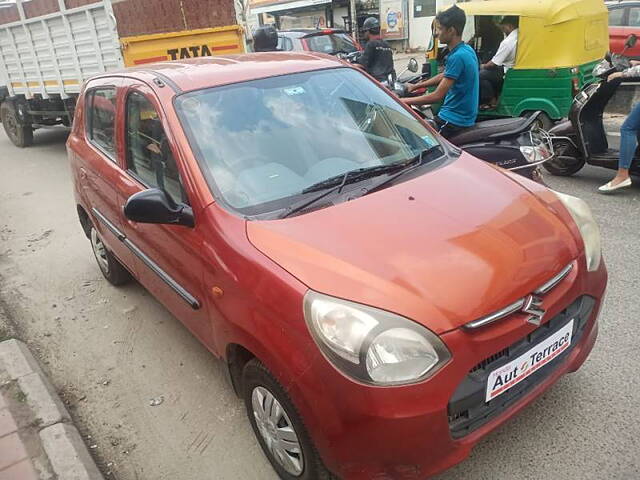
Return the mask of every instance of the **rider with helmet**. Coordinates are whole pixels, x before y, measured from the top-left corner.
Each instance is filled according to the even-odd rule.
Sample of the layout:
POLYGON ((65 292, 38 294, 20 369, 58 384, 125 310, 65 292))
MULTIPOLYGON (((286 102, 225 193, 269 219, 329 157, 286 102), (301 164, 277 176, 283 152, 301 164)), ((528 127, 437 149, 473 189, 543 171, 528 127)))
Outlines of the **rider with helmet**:
POLYGON ((253 48, 255 52, 264 52, 277 51, 278 36, 277 31, 273 25, 265 25, 257 28, 253 35, 253 48))
POLYGON ((393 52, 390 46, 386 41, 382 39, 379 20, 374 17, 368 17, 363 24, 363 28, 367 42, 363 53, 358 61, 358 66, 366 71, 378 81, 386 81, 391 73, 395 81, 395 73, 393 59, 393 52))

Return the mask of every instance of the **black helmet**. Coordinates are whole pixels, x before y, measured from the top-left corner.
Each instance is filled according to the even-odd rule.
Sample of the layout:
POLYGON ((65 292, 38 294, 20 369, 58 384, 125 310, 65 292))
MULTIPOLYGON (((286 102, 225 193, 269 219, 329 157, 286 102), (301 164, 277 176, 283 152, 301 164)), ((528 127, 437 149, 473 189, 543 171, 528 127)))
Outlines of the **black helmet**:
POLYGON ((261 26, 256 29, 253 35, 253 44, 255 52, 265 52, 277 50, 278 37, 277 30, 271 25, 267 25, 265 26, 261 26))
POLYGON ((380 27, 380 23, 378 19, 374 17, 367 17, 363 23, 363 25, 362 29, 365 31, 375 31, 372 33, 379 33, 380 27))

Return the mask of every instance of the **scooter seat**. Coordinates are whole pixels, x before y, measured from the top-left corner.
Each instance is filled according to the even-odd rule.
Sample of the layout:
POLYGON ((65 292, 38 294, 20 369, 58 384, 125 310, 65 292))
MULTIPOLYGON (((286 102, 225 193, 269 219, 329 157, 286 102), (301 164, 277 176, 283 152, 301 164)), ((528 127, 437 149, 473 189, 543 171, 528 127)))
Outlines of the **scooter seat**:
POLYGON ((473 126, 465 129, 450 137, 449 141, 455 145, 463 145, 480 141, 486 141, 487 139, 515 135, 520 133, 528 129, 535 119, 535 117, 519 117, 515 118, 505 118, 492 120, 480 121, 473 126))

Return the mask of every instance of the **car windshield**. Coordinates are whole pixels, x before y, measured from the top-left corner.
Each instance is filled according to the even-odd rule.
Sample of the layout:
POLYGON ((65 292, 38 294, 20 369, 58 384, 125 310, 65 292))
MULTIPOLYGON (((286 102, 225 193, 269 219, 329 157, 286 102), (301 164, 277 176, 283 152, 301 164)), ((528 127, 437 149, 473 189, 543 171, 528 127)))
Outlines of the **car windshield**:
POLYGON ((335 33, 331 34, 326 34, 309 36, 304 38, 308 46, 311 51, 319 52, 328 54, 345 53, 351 53, 357 50, 357 48, 352 39, 346 33, 335 33))
POLYGON ((306 189, 323 181, 353 170, 406 162, 439 144, 434 135, 381 88, 362 74, 350 68, 337 68, 268 78, 191 92, 180 96, 176 99, 176 108, 195 154, 215 195, 233 209, 245 215, 259 215, 287 207, 311 194, 306 189))

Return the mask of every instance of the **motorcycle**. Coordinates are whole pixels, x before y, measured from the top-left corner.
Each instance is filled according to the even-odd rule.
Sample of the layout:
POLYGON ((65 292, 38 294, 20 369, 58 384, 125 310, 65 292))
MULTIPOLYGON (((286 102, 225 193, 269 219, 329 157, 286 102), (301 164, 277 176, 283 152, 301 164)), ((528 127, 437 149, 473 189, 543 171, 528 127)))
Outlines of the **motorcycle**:
MULTIPOLYGON (((479 121, 473 126, 462 130, 448 139, 449 142, 476 157, 487 162, 508 170, 513 171, 540 183, 544 183, 540 166, 554 157, 553 146, 550 135, 539 127, 538 117, 542 112, 535 112, 527 117, 505 118, 479 121)), ((417 83, 423 79, 425 75, 421 74, 395 81, 391 90, 400 98, 421 95, 425 92, 415 91, 408 93, 407 83, 417 83)), ((430 106, 414 107, 414 111, 438 130, 437 126, 433 120, 433 115, 430 106)), ((418 62, 412 58, 409 62, 408 68, 397 77, 401 78, 406 71, 410 71, 415 74, 418 69, 418 62)))
MULTIPOLYGON (((563 176, 571 176, 583 168, 586 163, 614 170, 618 169, 619 151, 609 147, 608 141, 603 122, 603 112, 624 79, 607 80, 610 74, 625 70, 631 66, 629 59, 623 56, 627 49, 633 47, 637 42, 636 35, 629 35, 622 54, 607 54, 604 60, 594 68, 593 75, 601 81, 585 86, 575 97, 570 110, 569 119, 556 125, 549 131, 556 154, 552 160, 544 164, 545 169, 554 175, 563 176)), ((630 169, 631 175, 640 175, 640 156, 637 150, 635 160, 630 169)))

